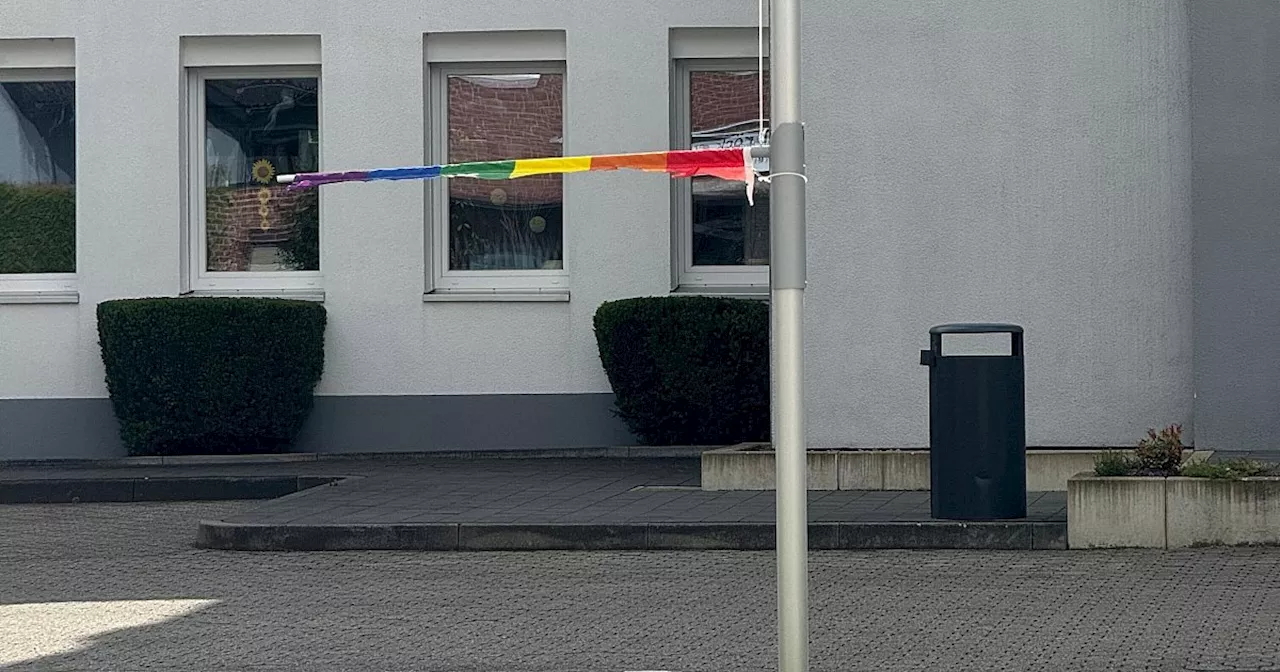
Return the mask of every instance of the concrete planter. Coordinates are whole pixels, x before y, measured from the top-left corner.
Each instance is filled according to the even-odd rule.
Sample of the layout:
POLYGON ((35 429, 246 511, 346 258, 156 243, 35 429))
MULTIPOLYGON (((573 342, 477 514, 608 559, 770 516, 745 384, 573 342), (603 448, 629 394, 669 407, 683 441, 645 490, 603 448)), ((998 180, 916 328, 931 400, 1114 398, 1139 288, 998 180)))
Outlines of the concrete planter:
MULTIPOLYGON (((930 463, 928 450, 884 450, 830 449, 808 451, 808 486, 810 490, 909 490, 926 491, 930 489, 930 463)), ((701 458, 701 482, 703 490, 772 490, 775 486, 775 468, 774 451, 766 444, 742 444, 703 452, 701 458)), ((1095 457, 1108 451, 1100 449, 1028 449, 1027 454, 1027 489, 1034 492, 1067 490, 1067 480, 1077 473, 1092 470, 1095 457)), ((1207 457, 1211 452, 1196 452, 1197 457, 1207 457)))
POLYGON ((1184 548, 1201 546, 1280 545, 1280 477, 1260 477, 1235 480, 1176 477, 1096 477, 1090 472, 1072 477, 1068 483, 1068 548, 1184 548))

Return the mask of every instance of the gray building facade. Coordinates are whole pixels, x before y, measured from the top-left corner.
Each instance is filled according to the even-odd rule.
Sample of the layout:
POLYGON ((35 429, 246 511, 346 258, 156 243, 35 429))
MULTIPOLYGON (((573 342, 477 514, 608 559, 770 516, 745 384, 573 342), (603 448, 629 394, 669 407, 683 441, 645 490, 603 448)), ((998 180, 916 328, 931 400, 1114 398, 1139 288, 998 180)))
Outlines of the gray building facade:
MULTIPOLYGON (((731 214, 699 185, 636 174, 580 175, 481 193, 448 192, 417 183, 340 185, 322 191, 316 267, 283 264, 271 236, 218 234, 236 213, 235 176, 266 160, 273 170, 314 162, 324 170, 422 164, 483 150, 484 135, 463 128, 472 102, 512 97, 550 110, 529 127, 566 155, 654 150, 732 140, 760 119, 713 111, 726 80, 755 88, 757 3, 751 0, 627 3, 551 0, 491 2, 263 3, 234 0, 178 6, 161 0, 13 0, 0 4, 0 83, 75 81, 75 265, 38 273, 0 268, 0 459, 122 455, 103 380, 93 313, 98 301, 134 296, 269 295, 323 300, 330 314, 326 372, 300 450, 343 452, 569 447, 625 444, 634 441, 610 412, 611 396, 595 350, 590 318, 601 301, 631 296, 700 293, 761 298, 768 273, 752 240, 760 220, 731 214), (463 248, 449 216, 465 202, 477 218, 521 208, 520 248, 486 257, 463 248), (241 108, 262 119, 242 138, 231 120, 241 108)), ((917 364, 930 325, 953 321, 1010 321, 1026 327, 1028 442, 1041 447, 1130 445, 1148 428, 1180 422, 1203 448, 1266 448, 1280 387, 1265 344, 1277 325, 1275 187, 1280 158, 1280 0, 1198 0, 911 2, 810 0, 804 4, 804 105, 809 147, 808 429, 810 446, 911 447, 927 445, 926 371, 917 364)))

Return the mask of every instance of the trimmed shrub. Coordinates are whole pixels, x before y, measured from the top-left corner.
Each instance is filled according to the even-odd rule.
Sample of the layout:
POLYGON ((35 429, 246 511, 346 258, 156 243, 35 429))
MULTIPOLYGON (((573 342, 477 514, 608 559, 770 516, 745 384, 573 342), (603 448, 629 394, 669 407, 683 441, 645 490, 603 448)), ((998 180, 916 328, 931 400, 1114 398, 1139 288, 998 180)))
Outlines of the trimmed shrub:
POLYGON ((593 318, 600 358, 616 397, 617 413, 637 437, 650 445, 715 445, 769 439, 769 312, 767 304, 758 301, 697 297, 631 298, 602 304, 593 318))
POLYGON ((291 444, 313 406, 313 392, 323 372, 326 313, 323 306, 313 302, 250 298, 157 298, 107 301, 97 306, 98 330, 107 383, 124 442, 132 455, 225 454, 285 451, 291 444))
POLYGON ((1095 458, 1095 474, 1099 476, 1166 476, 1187 475, 1212 472, 1218 468, 1201 467, 1197 464, 1183 464, 1183 455, 1182 430, 1181 425, 1175 424, 1160 430, 1149 429, 1146 436, 1138 442, 1132 456, 1119 452, 1110 451, 1095 458))
POLYGON ((69 273, 75 271, 75 227, 76 223, 75 192, 73 187, 61 185, 22 185, 0 184, 0 273, 69 273))

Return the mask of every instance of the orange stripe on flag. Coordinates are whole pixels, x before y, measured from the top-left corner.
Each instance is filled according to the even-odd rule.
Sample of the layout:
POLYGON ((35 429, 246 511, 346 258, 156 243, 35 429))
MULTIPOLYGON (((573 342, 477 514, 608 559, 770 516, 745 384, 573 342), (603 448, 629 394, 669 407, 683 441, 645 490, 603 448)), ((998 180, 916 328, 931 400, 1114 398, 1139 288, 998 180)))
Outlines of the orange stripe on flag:
POLYGON ((591 157, 591 171, 626 169, 665 172, 668 165, 667 152, 648 152, 646 153, 618 154, 614 155, 602 155, 591 157))

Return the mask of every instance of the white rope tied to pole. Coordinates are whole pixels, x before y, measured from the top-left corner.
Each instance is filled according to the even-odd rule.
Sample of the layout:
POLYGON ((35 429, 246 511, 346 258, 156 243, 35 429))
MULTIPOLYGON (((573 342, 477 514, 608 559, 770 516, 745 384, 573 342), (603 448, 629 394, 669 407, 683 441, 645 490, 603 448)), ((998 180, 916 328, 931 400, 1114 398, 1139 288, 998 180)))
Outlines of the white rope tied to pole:
POLYGON ((756 176, 756 180, 761 182, 770 183, 774 177, 783 176, 792 176, 801 178, 806 184, 808 181, 808 175, 796 172, 777 172, 767 175, 759 174, 756 176))

